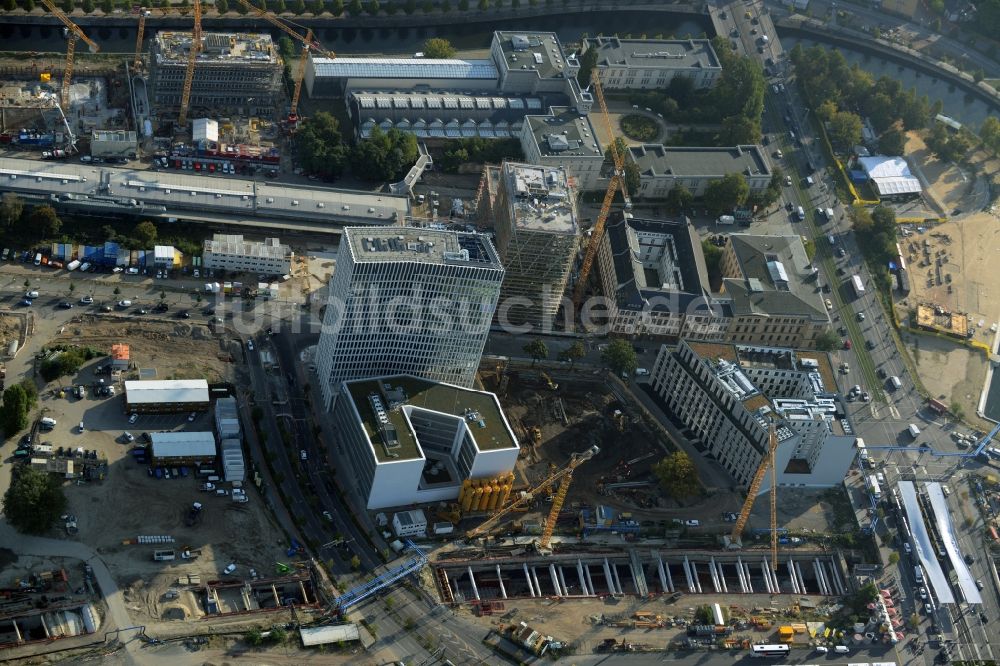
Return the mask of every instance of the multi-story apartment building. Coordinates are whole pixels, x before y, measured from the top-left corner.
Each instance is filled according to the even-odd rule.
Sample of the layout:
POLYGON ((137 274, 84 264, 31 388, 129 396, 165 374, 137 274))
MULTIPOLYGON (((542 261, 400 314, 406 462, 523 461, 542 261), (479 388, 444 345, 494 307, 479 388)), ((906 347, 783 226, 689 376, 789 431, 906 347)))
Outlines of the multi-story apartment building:
POLYGON ((646 335, 672 339, 723 340, 733 318, 727 300, 714 298, 711 293, 700 237, 688 219, 672 220, 638 219, 627 213, 616 212, 609 217, 597 256, 597 264, 602 293, 607 300, 607 326, 610 333, 629 336, 646 335))
MULTIPOLYGON (((774 421, 779 442, 776 454, 777 482, 779 486, 830 487, 842 481, 852 461, 854 440, 838 415, 836 378, 828 357, 824 354, 780 348, 683 341, 675 348, 662 346, 651 373, 651 384, 669 412, 681 422, 696 446, 721 464, 741 486, 747 487, 768 451, 769 426, 774 421)), ((770 488, 770 479, 766 478, 760 492, 770 488)))
POLYGON ((595 50, 597 58, 595 66, 599 71, 602 84, 607 90, 622 89, 628 90, 659 89, 666 87, 675 76, 684 76, 692 80, 696 88, 712 87, 722 72, 722 67, 710 41, 706 39, 668 40, 636 40, 599 36, 584 40, 584 55, 595 50))
POLYGON ((203 264, 205 268, 238 272, 245 272, 269 275, 284 275, 290 273, 293 254, 289 246, 282 244, 278 238, 267 238, 262 242, 245 240, 242 235, 214 234, 212 239, 204 241, 203 256, 203 264))
POLYGON ((487 167, 486 182, 478 208, 480 221, 491 221, 495 234, 496 248, 506 270, 497 315, 498 324, 529 325, 536 330, 551 328, 561 303, 578 249, 579 228, 575 190, 569 185, 565 170, 561 168, 506 162, 500 167, 487 167))
POLYGON ((329 409, 344 381, 400 373, 466 387, 472 384, 495 311, 504 274, 503 266, 489 238, 476 234, 401 227, 347 228, 342 235, 318 347, 316 364, 325 406, 329 409))
POLYGON ((799 236, 776 236, 741 234, 730 234, 721 263, 724 291, 732 311, 732 320, 726 339, 735 343, 801 348, 814 347, 818 335, 829 328, 830 320, 818 283, 818 270, 809 260, 799 236))
POLYGON ((494 394, 421 379, 406 374, 343 382, 332 415, 333 422, 368 510, 457 499, 464 480, 501 476, 513 470, 519 451, 517 440, 494 394))
MULTIPOLYGON (((193 110, 214 113, 236 113, 250 115, 268 115, 282 98, 281 82, 283 63, 270 35, 251 33, 219 33, 209 32, 203 34, 192 86, 190 105, 193 110)), ((160 31, 151 41, 150 64, 151 104, 160 109, 180 108, 189 51, 192 47, 193 35, 189 32, 160 31)))

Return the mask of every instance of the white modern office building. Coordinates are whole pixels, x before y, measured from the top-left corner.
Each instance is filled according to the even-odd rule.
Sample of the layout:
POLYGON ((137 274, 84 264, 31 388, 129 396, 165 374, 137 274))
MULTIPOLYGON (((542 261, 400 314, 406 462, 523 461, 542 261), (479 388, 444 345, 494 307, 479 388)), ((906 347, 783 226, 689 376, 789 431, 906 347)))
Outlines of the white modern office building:
POLYGON ((350 461, 354 477, 369 510, 457 499, 464 479, 494 477, 513 471, 519 451, 517 440, 494 394, 443 383, 427 381, 408 375, 396 375, 344 382, 333 410, 333 421, 337 437, 350 461))
POLYGON ((328 410, 344 381, 400 373, 467 387, 472 385, 499 297, 505 270, 489 238, 478 234, 407 227, 377 228, 347 228, 342 235, 317 352, 317 368, 325 405, 328 410))
POLYGON ((601 188, 601 170, 604 163, 604 154, 589 116, 567 107, 552 107, 547 115, 531 115, 525 117, 520 138, 525 163, 563 168, 570 179, 570 183, 578 192, 601 188))
MULTIPOLYGON (((769 424, 774 421, 779 442, 776 454, 777 486, 824 488, 841 483, 853 459, 855 438, 838 407, 836 377, 827 354, 782 348, 682 341, 676 348, 662 346, 651 373, 651 385, 671 415, 681 422, 684 432, 705 455, 719 462, 740 486, 747 487, 768 451, 769 424)), ((759 491, 770 489, 769 475, 759 491)))
POLYGON ((289 246, 281 243, 278 238, 266 238, 263 242, 245 240, 242 235, 214 234, 212 239, 204 241, 203 254, 203 266, 210 269, 271 275, 284 275, 290 273, 293 254, 289 246))

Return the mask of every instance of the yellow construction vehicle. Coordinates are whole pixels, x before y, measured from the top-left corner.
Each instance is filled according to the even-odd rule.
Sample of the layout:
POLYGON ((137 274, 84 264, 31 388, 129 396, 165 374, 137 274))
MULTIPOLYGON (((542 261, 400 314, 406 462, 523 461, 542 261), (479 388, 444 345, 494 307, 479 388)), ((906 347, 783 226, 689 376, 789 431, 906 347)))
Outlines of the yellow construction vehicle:
POLYGON ((506 516, 531 502, 541 489, 552 487, 554 483, 559 483, 559 487, 553 499, 553 503, 544 525, 541 537, 536 545, 539 552, 547 552, 558 516, 567 495, 573 473, 579 465, 589 460, 599 453, 600 449, 595 445, 582 452, 573 454, 569 462, 531 490, 522 493, 506 507, 496 513, 477 527, 470 530, 466 533, 466 539, 470 541, 475 538, 486 534, 506 516))
POLYGON ((767 470, 771 469, 770 508, 770 527, 772 570, 777 571, 777 552, 778 540, 776 510, 776 476, 775 457, 778 441, 775 426, 773 422, 769 426, 769 441, 768 452, 763 458, 751 481, 746 499, 728 540, 727 547, 738 548, 742 545, 742 534, 755 502, 756 497, 767 470))
POLYGON ((591 80, 595 95, 599 103, 607 134, 613 163, 613 174, 608 184, 600 211, 591 230, 591 234, 574 292, 573 300, 576 312, 579 312, 592 266, 602 239, 605 226, 616 192, 620 189, 626 211, 632 207, 625 180, 625 166, 624 157, 616 146, 614 130, 607 107, 597 68, 591 70, 591 80))
POLYGON ((558 390, 559 384, 552 379, 546 372, 542 371, 541 376, 550 390, 558 390))
POLYGON ((67 51, 65 69, 62 83, 61 96, 61 103, 64 114, 69 115, 70 89, 71 80, 74 67, 75 46, 78 40, 83 40, 94 54, 101 49, 96 43, 86 36, 82 29, 78 26, 60 9, 50 0, 42 0, 45 7, 65 25, 67 33, 67 51))
POLYGON ((299 60, 298 71, 295 78, 295 86, 288 116, 288 125, 293 125, 298 122, 297 107, 299 102, 310 50, 328 58, 336 58, 336 54, 326 50, 315 40, 312 30, 308 28, 305 37, 299 34, 268 11, 259 8, 247 0, 236 0, 242 5, 258 16, 266 20, 276 27, 284 32, 301 44, 302 52, 299 60))

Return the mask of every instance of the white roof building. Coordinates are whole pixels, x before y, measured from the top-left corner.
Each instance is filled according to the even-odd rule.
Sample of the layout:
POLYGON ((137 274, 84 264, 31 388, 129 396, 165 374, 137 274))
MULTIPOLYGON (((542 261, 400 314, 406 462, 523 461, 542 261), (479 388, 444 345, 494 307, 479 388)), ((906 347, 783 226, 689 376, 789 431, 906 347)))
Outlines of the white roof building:
POLYGON ((180 405, 199 404, 203 403, 207 405, 209 401, 209 392, 207 380, 203 379, 191 380, 134 380, 125 382, 126 402, 129 408, 176 404, 180 405))
POLYGON ((902 196, 921 193, 922 188, 919 180, 913 176, 906 161, 901 157, 873 156, 871 157, 859 157, 857 161, 872 183, 877 193, 881 196, 902 196))
POLYGON ((150 432, 153 459, 172 458, 210 458, 216 455, 215 435, 211 432, 194 432, 183 431, 179 432, 150 432))
POLYGON ((353 641, 360 640, 360 635, 359 630, 356 624, 342 624, 340 625, 328 625, 316 627, 300 627, 300 636, 304 647, 309 647, 319 645, 323 645, 345 641, 353 641))
POLYGON ((218 143, 219 139, 219 130, 218 121, 207 118, 197 118, 192 121, 192 138, 193 142, 198 143, 204 141, 218 143))

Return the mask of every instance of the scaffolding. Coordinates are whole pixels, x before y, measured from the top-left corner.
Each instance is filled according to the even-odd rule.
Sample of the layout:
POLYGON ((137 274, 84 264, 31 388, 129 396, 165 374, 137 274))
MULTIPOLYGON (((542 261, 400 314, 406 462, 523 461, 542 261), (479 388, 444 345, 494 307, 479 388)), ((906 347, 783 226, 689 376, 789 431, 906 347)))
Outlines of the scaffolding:
POLYGON ((369 581, 349 590, 332 602, 333 609, 341 613, 401 579, 420 570, 427 564, 428 560, 425 553, 409 540, 405 540, 405 550, 412 551, 413 556, 401 565, 388 570, 369 581))

